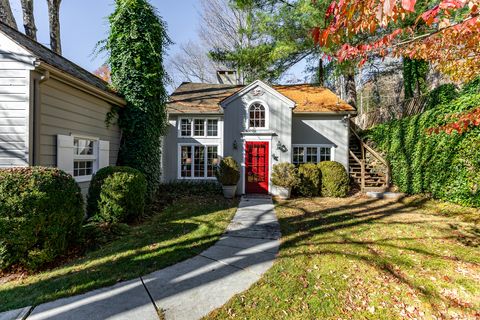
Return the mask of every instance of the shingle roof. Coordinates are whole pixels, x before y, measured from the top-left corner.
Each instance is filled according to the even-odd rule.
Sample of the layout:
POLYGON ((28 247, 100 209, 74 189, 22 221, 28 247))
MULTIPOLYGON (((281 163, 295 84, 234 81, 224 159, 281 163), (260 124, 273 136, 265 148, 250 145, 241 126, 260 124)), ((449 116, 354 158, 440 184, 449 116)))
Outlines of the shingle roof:
POLYGON ((53 52, 53 51, 39 43, 29 38, 20 32, 0 22, 0 31, 16 43, 32 54, 36 58, 41 61, 92 85, 102 90, 113 93, 108 87, 108 84, 88 71, 67 59, 53 52))
MULTIPOLYGON (((207 113, 217 114, 223 112, 219 104, 223 100, 240 90, 245 86, 195 83, 183 83, 170 97, 170 102, 166 105, 170 114, 207 113)), ((296 107, 293 110, 294 113, 321 113, 344 112, 354 112, 357 110, 348 104, 328 89, 323 87, 306 84, 301 84, 297 85, 277 85, 271 86, 276 90, 296 103, 296 107)))

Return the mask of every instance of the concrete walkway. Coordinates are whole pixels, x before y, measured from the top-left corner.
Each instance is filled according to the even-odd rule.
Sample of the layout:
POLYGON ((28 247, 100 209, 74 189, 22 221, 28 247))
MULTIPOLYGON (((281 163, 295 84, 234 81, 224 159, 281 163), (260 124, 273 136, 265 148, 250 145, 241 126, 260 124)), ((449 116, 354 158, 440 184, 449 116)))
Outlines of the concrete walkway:
MULTIPOLYGON (((159 319, 159 313, 167 319, 198 319, 224 304, 234 295, 246 290, 262 276, 272 265, 279 247, 280 230, 271 198, 263 197, 242 198, 236 214, 224 235, 214 246, 190 259, 140 278, 118 284, 112 287, 97 290, 78 296, 63 299, 40 305, 31 310, 28 320, 58 319, 64 320, 105 319, 125 320, 130 319, 159 319)), ((0 319, 4 319, 0 313, 0 319)))

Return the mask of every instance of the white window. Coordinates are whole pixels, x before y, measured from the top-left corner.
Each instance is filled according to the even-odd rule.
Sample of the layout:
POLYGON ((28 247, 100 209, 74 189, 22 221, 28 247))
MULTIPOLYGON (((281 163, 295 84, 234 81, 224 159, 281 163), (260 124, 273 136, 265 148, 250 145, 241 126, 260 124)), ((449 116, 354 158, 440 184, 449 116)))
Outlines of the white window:
POLYGON ((298 146, 293 146, 292 159, 293 164, 312 163, 316 163, 324 161, 332 161, 333 157, 332 146, 312 145, 305 146, 297 145, 298 146))
POLYGON ((217 137, 218 135, 218 120, 216 119, 208 119, 207 122, 207 136, 212 137, 217 137))
POLYGON ((179 124, 179 137, 219 137, 219 119, 197 118, 181 118, 179 124))
POLYGON ((180 126, 180 130, 181 136, 186 137, 188 137, 192 135, 192 120, 190 119, 181 119, 180 126))
POLYGON ((57 135, 57 167, 74 176, 77 182, 86 182, 91 180, 93 174, 100 169, 109 165, 109 141, 103 141, 96 138, 92 138, 77 136, 57 135))
POLYGON ((180 145, 179 170, 179 178, 186 179, 211 179, 215 178, 215 173, 218 162, 218 145, 210 145, 190 144, 188 145, 180 145))
POLYGON ((97 154, 96 150, 98 149, 97 144, 98 140, 86 139, 78 138, 74 138, 74 166, 73 177, 87 177, 93 175, 95 163, 97 159, 97 154))
POLYGON ((266 122, 266 110, 265 106, 260 103, 253 103, 249 108, 248 113, 249 111, 249 118, 248 127, 254 129, 262 129, 266 128, 267 123, 266 122))

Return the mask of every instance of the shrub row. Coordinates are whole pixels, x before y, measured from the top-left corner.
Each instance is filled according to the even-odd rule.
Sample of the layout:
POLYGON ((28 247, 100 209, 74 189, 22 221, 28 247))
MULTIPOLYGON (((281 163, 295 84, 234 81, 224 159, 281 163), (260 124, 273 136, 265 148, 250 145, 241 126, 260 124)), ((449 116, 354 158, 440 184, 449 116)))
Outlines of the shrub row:
POLYGON ((293 164, 284 163, 278 164, 274 166, 272 174, 272 182, 276 185, 283 187, 293 187, 296 194, 307 197, 321 196, 328 197, 343 197, 348 196, 350 180, 349 176, 344 166, 338 162, 330 161, 325 161, 317 164, 311 163, 302 164, 296 169, 293 164))
MULTIPOLYGON (((53 261, 60 255, 65 254, 74 243, 82 243, 83 248, 89 240, 91 222, 81 229, 85 216, 83 199, 80 188, 72 176, 56 168, 30 167, 0 170, 0 271, 16 265, 35 270, 53 261)), ((89 207, 92 220, 112 225, 121 222, 129 222, 143 214, 146 191, 146 179, 138 170, 122 167, 109 167, 100 170, 94 177, 89 192, 89 207)), ((117 233, 119 228, 112 227, 117 233)))
POLYGON ((366 138, 385 154, 392 168, 392 175, 393 183, 402 191, 410 194, 425 193, 430 193, 433 197, 467 206, 480 207, 480 127, 474 127, 462 134, 455 132, 448 134, 444 132, 437 134, 428 134, 427 129, 441 126, 451 121, 457 113, 466 111, 480 106, 480 80, 476 80, 461 91, 456 98, 450 86, 443 94, 435 93, 435 100, 441 103, 418 115, 376 126, 365 133, 366 138))

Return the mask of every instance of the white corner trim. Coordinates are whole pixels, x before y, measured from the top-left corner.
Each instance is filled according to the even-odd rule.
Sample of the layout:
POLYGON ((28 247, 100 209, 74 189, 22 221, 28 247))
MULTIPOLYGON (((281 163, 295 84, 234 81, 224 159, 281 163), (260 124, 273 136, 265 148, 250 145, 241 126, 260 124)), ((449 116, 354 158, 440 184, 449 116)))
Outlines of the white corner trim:
POLYGON ((220 107, 225 108, 233 101, 242 96, 248 92, 256 86, 258 86, 265 90, 265 91, 278 98, 288 105, 291 109, 295 108, 296 104, 295 102, 279 92, 267 84, 260 80, 256 80, 249 85, 220 102, 220 107))

